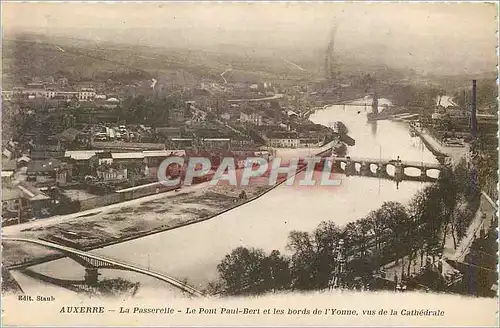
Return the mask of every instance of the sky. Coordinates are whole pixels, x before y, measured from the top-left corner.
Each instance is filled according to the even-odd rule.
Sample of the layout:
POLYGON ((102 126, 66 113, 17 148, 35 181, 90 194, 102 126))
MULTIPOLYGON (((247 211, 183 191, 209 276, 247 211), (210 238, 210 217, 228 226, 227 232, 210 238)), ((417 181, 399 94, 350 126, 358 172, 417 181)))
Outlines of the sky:
POLYGON ((306 53, 310 50, 326 48, 333 26, 336 26, 335 43, 335 53, 347 56, 355 55, 361 59, 381 61, 379 63, 411 67, 426 71, 443 70, 449 72, 468 73, 478 70, 496 70, 496 5, 481 3, 294 3, 221 3, 151 2, 142 4, 132 3, 2 3, 2 23, 5 33, 33 31, 41 33, 67 35, 98 40, 205 49, 214 49, 221 44, 229 44, 262 50, 270 50, 306 53))

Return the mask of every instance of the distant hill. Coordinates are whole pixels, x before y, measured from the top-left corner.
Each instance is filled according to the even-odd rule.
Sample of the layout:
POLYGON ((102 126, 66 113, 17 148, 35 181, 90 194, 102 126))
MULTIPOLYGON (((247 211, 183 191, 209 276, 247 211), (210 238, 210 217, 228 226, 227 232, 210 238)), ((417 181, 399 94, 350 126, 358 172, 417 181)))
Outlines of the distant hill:
MULTIPOLYGON (((89 81, 116 72, 131 77, 136 76, 146 79, 154 77, 162 84, 174 84, 182 86, 191 86, 202 80, 207 78, 222 82, 221 73, 231 68, 224 76, 227 81, 234 82, 290 81, 323 81, 325 75, 324 71, 325 49, 304 47, 278 53, 272 50, 254 52, 252 46, 243 46, 228 44, 215 45, 211 51, 177 48, 169 46, 150 46, 142 44, 127 44, 62 36, 49 36, 38 34, 20 34, 16 35, 4 35, 2 56, 3 62, 3 87, 7 88, 24 83, 33 76, 66 76, 72 81, 89 81)), ((359 54, 345 50, 334 54, 335 68, 341 76, 372 74, 379 80, 399 80, 410 79, 416 81, 419 74, 412 69, 395 68, 388 64, 382 64, 368 57, 361 61, 359 54)), ((462 86, 470 80, 469 76, 428 76, 423 79, 430 79, 443 85, 445 89, 453 90, 462 86)))
POLYGON ((66 76, 73 80, 91 80, 103 73, 117 71, 131 71, 146 72, 160 79, 168 75, 170 81, 176 84, 189 86, 204 78, 221 79, 220 74, 229 67, 234 68, 229 77, 233 81, 253 81, 257 82, 263 79, 276 79, 280 78, 299 79, 304 78, 303 72, 288 64, 280 58, 270 58, 266 59, 223 53, 212 53, 203 51, 184 49, 173 49, 140 45, 121 44, 63 37, 49 37, 37 35, 22 35, 5 39, 3 45, 3 61, 4 87, 25 83, 28 78, 34 76, 66 76))

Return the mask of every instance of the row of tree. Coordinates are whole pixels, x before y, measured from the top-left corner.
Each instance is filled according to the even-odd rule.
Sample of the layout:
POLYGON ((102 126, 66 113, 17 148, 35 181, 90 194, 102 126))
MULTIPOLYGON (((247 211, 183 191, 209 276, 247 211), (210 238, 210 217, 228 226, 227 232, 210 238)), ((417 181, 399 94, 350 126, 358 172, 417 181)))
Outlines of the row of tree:
POLYGON ((478 187, 471 179, 471 170, 462 162, 453 171, 450 167, 442 170, 438 182, 424 188, 414 196, 408 206, 395 202, 386 202, 378 209, 371 212, 366 216, 341 228, 331 221, 323 222, 312 232, 292 231, 289 235, 287 247, 291 255, 284 255, 274 249, 269 255, 259 249, 239 247, 226 256, 218 266, 219 280, 210 285, 210 292, 229 295, 254 294, 280 290, 314 290, 326 288, 332 276, 336 256, 335 249, 340 239, 343 239, 347 250, 348 271, 345 278, 349 281, 354 281, 355 276, 369 281, 375 272, 383 265, 409 256, 408 264, 419 255, 422 261, 424 254, 435 256, 442 252, 445 241, 451 234, 456 245, 463 235, 478 206, 478 187))

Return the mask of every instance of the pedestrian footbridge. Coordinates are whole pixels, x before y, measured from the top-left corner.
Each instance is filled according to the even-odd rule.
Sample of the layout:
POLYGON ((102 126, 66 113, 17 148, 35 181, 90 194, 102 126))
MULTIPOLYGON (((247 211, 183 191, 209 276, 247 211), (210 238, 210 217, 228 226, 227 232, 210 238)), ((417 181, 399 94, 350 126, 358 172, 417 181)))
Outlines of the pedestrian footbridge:
POLYGON ((85 281, 90 285, 96 284, 98 276, 98 269, 113 269, 130 271, 146 275, 160 280, 180 289, 190 295, 195 296, 203 296, 203 293, 185 283, 167 275, 139 267, 135 265, 129 264, 99 255, 61 245, 51 242, 38 239, 19 238, 11 237, 3 237, 1 242, 22 242, 34 244, 42 246, 62 252, 65 255, 81 265, 86 269, 85 281))

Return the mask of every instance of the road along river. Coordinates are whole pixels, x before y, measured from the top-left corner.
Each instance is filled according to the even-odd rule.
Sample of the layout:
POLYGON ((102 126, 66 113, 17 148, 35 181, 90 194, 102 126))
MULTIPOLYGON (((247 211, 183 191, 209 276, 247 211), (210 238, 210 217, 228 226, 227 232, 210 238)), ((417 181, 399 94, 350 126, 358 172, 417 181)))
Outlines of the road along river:
MULTIPOLYGON (((364 216, 381 206, 384 201, 408 202, 417 191, 424 187, 425 183, 404 181, 400 183, 398 189, 394 181, 363 177, 342 177, 341 186, 321 187, 302 187, 281 185, 258 199, 207 221, 94 250, 93 252, 109 257, 168 274, 181 280, 186 279, 192 285, 202 290, 208 282, 217 278, 217 265, 225 255, 238 246, 262 248, 267 252, 277 249, 285 253, 288 233, 293 230, 311 231, 322 221, 331 220, 341 226, 364 216)), ((333 106, 315 113, 309 118, 314 122, 327 125, 335 121, 343 121, 349 130, 349 135, 356 140, 356 145, 349 148, 349 154, 354 157, 367 157, 389 159, 395 159, 398 155, 402 160, 438 163, 432 154, 427 150, 419 138, 411 136, 405 124, 401 122, 383 121, 368 124, 363 106, 345 106, 333 106)), ((69 259, 62 259, 31 267, 36 271, 63 278, 82 278, 83 268, 69 259)), ((133 281, 139 281, 143 287, 154 288, 159 292, 163 289, 165 294, 172 295, 172 289, 160 282, 141 275, 113 270, 101 270, 103 277, 123 277, 133 281)), ((368 99, 361 101, 372 102, 368 99)))

